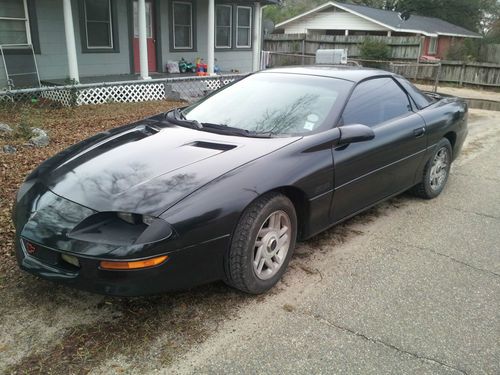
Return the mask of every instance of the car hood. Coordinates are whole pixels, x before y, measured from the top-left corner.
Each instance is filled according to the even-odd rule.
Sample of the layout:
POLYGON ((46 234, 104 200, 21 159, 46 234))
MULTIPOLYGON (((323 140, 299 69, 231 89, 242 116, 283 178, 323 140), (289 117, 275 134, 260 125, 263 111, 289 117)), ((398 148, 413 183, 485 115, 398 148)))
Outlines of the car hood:
POLYGON ((35 174, 44 185, 56 194, 79 204, 97 211, 121 211, 153 215, 159 215, 180 200, 214 179, 244 164, 261 157, 297 140, 299 137, 281 138, 255 138, 223 135, 176 126, 164 126, 160 127, 150 120, 95 137, 74 146, 44 163, 35 174))

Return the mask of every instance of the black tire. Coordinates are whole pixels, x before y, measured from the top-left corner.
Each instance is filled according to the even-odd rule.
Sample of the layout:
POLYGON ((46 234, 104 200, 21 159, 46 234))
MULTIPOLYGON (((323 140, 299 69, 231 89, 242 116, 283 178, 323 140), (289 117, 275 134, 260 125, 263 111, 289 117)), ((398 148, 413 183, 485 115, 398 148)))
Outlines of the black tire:
POLYGON ((437 197, 443 190, 446 184, 449 175, 452 159, 452 148, 450 142, 444 137, 436 146, 436 150, 426 164, 423 173, 422 181, 410 190, 416 196, 426 199, 431 199, 437 197), (446 154, 447 161, 446 166, 440 169, 445 171, 445 175, 441 182, 437 185, 433 185, 432 170, 437 157, 440 153, 446 154))
MULTIPOLYGON (((242 291, 253 294, 260 294, 265 292, 272 288, 280 279, 285 271, 289 262, 296 244, 297 228, 297 218, 295 209, 293 203, 284 195, 277 193, 269 193, 259 198, 250 205, 244 212, 235 230, 230 249, 225 259, 226 279, 226 283, 231 286, 242 291), (270 222, 266 221, 273 215, 278 213, 280 215, 285 214, 288 216, 291 230, 289 241, 289 246, 281 264, 274 275, 264 280, 257 276, 258 270, 254 270, 254 257, 256 257, 256 243, 257 237, 264 225, 270 222)), ((284 215, 282 219, 287 219, 284 215)))

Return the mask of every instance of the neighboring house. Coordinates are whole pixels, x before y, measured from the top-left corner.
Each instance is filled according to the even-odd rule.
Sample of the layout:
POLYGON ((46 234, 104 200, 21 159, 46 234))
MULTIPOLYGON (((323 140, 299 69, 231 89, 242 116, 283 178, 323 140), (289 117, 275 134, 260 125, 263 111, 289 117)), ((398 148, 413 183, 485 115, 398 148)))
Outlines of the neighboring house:
MULTIPOLYGON (((277 0, 220 0, 0 0, 0 43, 12 72, 21 74, 34 69, 30 46, 33 46, 41 80, 63 80, 67 78, 79 81, 84 77, 129 74, 137 73, 146 80, 154 72, 165 72, 167 61, 177 61, 182 58, 192 61, 199 57, 209 64, 209 69, 213 70, 214 60, 223 71, 236 70, 246 72, 257 69, 260 53, 261 4, 273 3, 277 0)), ((0 88, 6 87, 6 76, 4 62, 0 56, 0 88)))
POLYGON ((289 34, 296 33, 327 35, 376 35, 399 36, 420 36, 424 37, 421 54, 440 58, 444 57, 449 47, 453 42, 467 38, 483 38, 480 34, 437 18, 412 15, 407 21, 402 21, 398 12, 377 9, 365 6, 333 2, 328 2, 318 7, 276 25, 276 30, 289 34))

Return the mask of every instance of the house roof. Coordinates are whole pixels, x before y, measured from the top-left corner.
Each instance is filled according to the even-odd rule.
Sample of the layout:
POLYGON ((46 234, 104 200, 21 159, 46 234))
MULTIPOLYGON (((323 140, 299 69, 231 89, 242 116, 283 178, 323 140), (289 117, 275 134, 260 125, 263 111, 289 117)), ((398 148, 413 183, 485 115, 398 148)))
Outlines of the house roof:
POLYGON ((480 34, 442 20, 438 18, 413 15, 406 21, 402 21, 399 17, 399 13, 394 11, 384 10, 359 5, 340 3, 331 1, 311 10, 276 25, 279 28, 288 24, 299 20, 303 18, 331 7, 335 7, 351 13, 387 28, 393 31, 415 33, 420 33, 429 36, 435 36, 442 35, 477 38, 483 38, 480 34))

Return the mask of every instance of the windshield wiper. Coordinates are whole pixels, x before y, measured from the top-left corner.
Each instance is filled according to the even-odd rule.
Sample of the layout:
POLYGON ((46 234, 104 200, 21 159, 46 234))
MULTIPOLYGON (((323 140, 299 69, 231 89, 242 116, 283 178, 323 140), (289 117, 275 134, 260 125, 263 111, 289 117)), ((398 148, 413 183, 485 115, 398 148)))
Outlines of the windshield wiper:
POLYGON ((180 109, 175 109, 166 113, 165 117, 167 121, 180 126, 188 127, 193 129, 206 131, 215 133, 220 134, 240 136, 250 137, 269 138, 273 135, 269 132, 259 132, 251 131, 222 124, 218 124, 205 122, 201 122, 201 123, 196 120, 188 120, 180 109))
POLYGON ((202 124, 195 120, 187 120, 185 116, 181 111, 181 110, 177 108, 172 111, 167 112, 165 115, 165 119, 169 122, 175 125, 177 125, 199 130, 203 128, 202 124))
POLYGON ((269 136, 252 131, 244 129, 233 127, 227 125, 210 123, 202 122, 203 130, 204 130, 220 134, 232 135, 250 137, 257 137, 268 138, 269 136))

